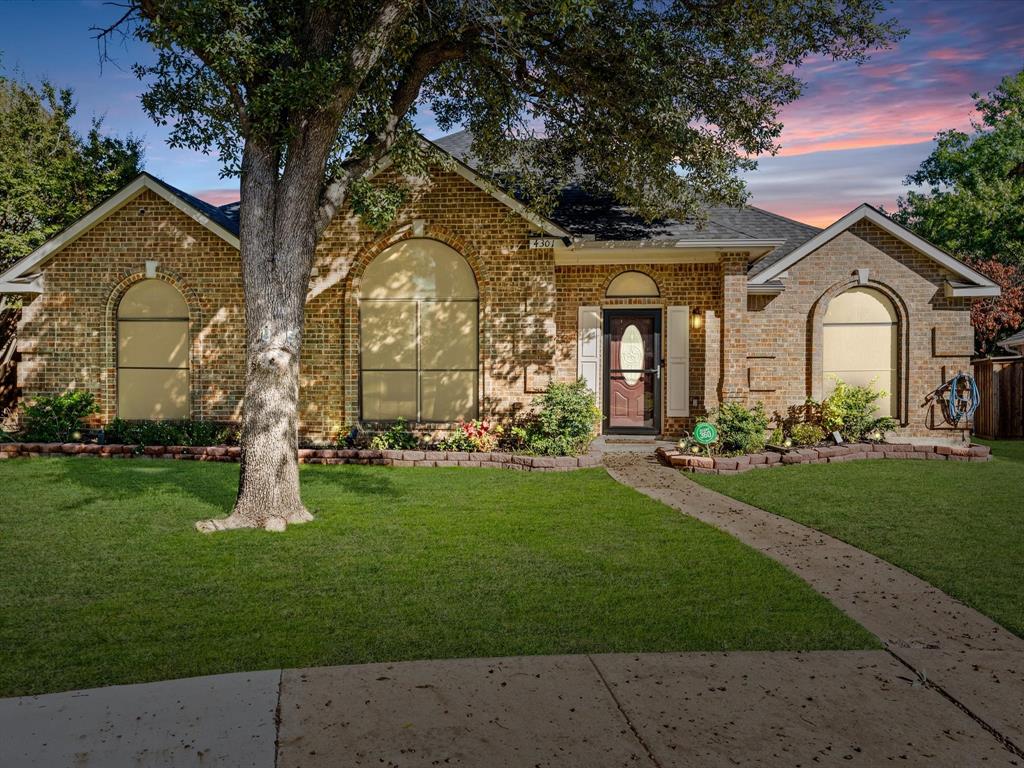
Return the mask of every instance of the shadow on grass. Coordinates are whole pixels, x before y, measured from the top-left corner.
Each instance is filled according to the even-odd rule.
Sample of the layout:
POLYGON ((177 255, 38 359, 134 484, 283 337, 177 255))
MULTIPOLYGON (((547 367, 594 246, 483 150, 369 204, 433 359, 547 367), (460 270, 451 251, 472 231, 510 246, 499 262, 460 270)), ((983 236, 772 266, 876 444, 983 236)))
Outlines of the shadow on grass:
MULTIPOLYGON (((123 460, 106 460, 84 458, 58 460, 65 479, 86 491, 81 497, 81 505, 92 503, 98 498, 119 498, 144 497, 160 487, 229 513, 233 506, 237 491, 239 467, 234 464, 137 459, 123 460)), ((356 500, 398 499, 406 494, 389 477, 390 469, 382 467, 350 466, 324 467, 302 467, 301 482, 306 503, 313 505, 332 495, 344 495, 356 500)))

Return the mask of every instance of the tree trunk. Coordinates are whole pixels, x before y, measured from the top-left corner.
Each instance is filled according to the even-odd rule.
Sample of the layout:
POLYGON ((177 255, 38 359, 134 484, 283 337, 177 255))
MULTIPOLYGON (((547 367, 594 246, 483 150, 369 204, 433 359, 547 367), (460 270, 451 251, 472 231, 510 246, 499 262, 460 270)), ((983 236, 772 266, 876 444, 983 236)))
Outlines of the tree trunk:
POLYGON ((304 174, 286 174, 278 180, 276 158, 247 145, 243 165, 241 197, 241 231, 240 244, 246 320, 246 369, 242 424, 240 480, 234 511, 226 518, 197 522, 196 529, 206 532, 236 528, 263 528, 280 532, 290 523, 306 522, 313 519, 301 501, 297 455, 300 352, 303 337, 305 301, 316 243, 315 218, 323 167, 306 168, 304 174))

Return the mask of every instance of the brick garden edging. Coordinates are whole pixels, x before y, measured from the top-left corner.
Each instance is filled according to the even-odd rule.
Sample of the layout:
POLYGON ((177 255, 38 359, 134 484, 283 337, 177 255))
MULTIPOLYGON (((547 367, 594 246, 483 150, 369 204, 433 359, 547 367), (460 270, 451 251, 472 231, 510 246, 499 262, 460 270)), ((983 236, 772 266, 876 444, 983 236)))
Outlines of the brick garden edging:
POLYGON ((991 455, 989 446, 973 444, 966 446, 852 443, 843 445, 793 449, 785 452, 772 451, 728 457, 713 457, 685 454, 673 449, 658 448, 656 452, 658 458, 662 463, 690 472, 706 474, 736 474, 756 469, 765 469, 777 466, 800 464, 820 464, 869 459, 906 459, 964 461, 981 462, 991 460, 991 455))
MULTIPOLYGON (((577 457, 552 457, 530 456, 500 452, 478 453, 410 450, 334 449, 298 449, 298 463, 307 464, 341 465, 348 464, 411 467, 445 467, 458 466, 496 468, 531 471, 565 471, 598 466, 601 462, 601 453, 593 452, 577 457)), ((111 459, 129 459, 133 458, 233 462, 239 461, 241 450, 238 446, 218 446, 202 447, 168 446, 104 445, 76 443, 0 443, 0 459, 64 455, 69 456, 92 456, 111 459)))

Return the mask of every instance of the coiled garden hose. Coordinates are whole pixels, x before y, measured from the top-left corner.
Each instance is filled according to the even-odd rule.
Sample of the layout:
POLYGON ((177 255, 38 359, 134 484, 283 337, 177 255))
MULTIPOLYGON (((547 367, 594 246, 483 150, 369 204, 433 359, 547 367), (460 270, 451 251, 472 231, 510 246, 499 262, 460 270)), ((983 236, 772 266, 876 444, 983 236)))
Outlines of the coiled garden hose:
POLYGON ((948 401, 947 410, 950 420, 957 425, 962 419, 970 421, 980 404, 980 393, 974 377, 969 374, 958 372, 950 381, 948 387, 948 401))

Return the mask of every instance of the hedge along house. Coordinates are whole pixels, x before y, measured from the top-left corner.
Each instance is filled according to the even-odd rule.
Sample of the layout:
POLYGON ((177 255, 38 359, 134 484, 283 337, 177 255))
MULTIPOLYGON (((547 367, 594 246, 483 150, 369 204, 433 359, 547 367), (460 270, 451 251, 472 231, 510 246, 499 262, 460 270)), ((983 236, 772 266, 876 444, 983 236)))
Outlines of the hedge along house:
MULTIPOLYGON (((907 437, 962 438, 926 396, 958 370, 968 370, 974 344, 968 305, 973 297, 998 295, 997 285, 865 204, 823 231, 756 208, 712 208, 704 225, 675 221, 645 222, 620 205, 566 188, 551 219, 540 218, 471 169, 470 136, 461 132, 435 142, 455 160, 419 181, 389 232, 371 232, 349 211, 338 216, 320 242, 308 296, 301 382, 301 429, 308 440, 332 439, 351 425, 405 418, 426 431, 445 429, 460 419, 511 417, 552 381, 583 377, 598 396, 605 433, 677 435, 726 400, 763 404, 775 414, 828 393, 837 377, 851 383, 872 383, 888 392, 882 411, 895 417, 907 437)), ((244 369, 244 313, 239 261, 237 205, 215 207, 144 175, 0 276, 0 292, 20 294, 25 302, 18 340, 18 381, 25 398, 75 388, 93 391, 99 404, 98 424, 115 418, 237 420, 241 413, 244 369)))

